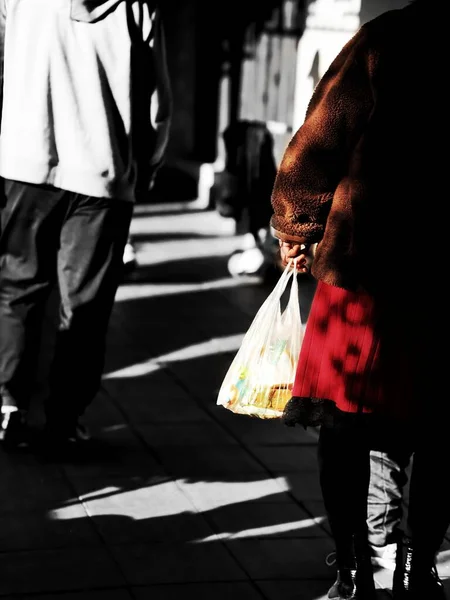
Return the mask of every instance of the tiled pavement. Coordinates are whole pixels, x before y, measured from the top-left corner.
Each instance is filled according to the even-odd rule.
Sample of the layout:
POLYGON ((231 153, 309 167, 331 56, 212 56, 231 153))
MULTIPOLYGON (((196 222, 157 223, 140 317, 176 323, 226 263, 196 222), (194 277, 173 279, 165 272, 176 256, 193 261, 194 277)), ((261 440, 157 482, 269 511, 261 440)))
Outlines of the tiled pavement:
MULTIPOLYGON (((85 419, 99 444, 89 456, 77 460, 58 457, 51 461, 30 453, 6 454, 0 451, 0 598, 47 600, 174 600, 186 596, 202 600, 323 600, 335 570, 325 565, 325 557, 333 550, 319 491, 315 452, 316 432, 285 428, 281 423, 235 415, 216 405, 218 387, 243 335, 270 288, 254 276, 236 280, 227 275, 226 261, 241 240, 232 234, 228 222, 209 211, 178 210, 176 206, 140 206, 131 225, 138 245, 139 266, 131 280, 119 289, 111 323, 103 389, 89 409, 85 419)), ((376 572, 380 600, 389 598, 390 571, 376 572)), ((440 554, 440 574, 449 574, 450 549, 440 554)), ((45 373, 45 349, 52 347, 47 334, 40 377, 45 373)), ((38 388, 34 412, 37 424, 40 416, 38 388)))

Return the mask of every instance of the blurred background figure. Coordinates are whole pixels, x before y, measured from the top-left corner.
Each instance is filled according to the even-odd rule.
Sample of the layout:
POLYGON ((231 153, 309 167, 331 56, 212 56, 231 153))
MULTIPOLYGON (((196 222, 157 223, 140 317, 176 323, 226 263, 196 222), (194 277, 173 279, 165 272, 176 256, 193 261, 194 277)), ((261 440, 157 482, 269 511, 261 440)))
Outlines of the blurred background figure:
POLYGON ((242 248, 233 254, 228 263, 229 272, 233 275, 253 274, 261 272, 268 258, 265 250, 266 244, 270 238, 269 223, 271 212, 270 198, 276 174, 273 138, 266 124, 258 121, 240 120, 229 125, 223 133, 225 152, 225 169, 216 176, 214 198, 215 205, 220 215, 233 218, 236 223, 236 233, 243 236, 242 248))

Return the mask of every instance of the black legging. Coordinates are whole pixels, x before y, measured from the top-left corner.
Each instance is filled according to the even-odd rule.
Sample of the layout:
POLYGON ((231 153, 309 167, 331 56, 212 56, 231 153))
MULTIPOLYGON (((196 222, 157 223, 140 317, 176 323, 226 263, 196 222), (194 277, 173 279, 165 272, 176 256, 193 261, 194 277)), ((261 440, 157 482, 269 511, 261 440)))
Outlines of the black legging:
POLYGON ((408 532, 414 543, 428 553, 435 553, 439 550, 450 522, 450 498, 446 489, 445 476, 449 451, 444 432, 439 430, 440 426, 429 427, 428 433, 423 427, 414 434, 414 429, 370 414, 341 414, 332 426, 321 426, 318 449, 321 488, 324 502, 338 555, 345 556, 355 534, 366 535, 367 500, 370 472, 370 449, 382 450, 394 458, 397 448, 414 450, 409 495, 408 532))

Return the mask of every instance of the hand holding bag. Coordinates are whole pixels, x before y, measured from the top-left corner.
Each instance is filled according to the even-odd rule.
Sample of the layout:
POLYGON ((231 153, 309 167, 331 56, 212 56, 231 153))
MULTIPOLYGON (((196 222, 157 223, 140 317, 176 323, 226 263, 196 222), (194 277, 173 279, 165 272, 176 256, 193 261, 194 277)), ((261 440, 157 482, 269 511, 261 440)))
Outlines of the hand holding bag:
POLYGON ((303 329, 300 312, 297 273, 296 264, 292 269, 292 261, 285 269, 273 290, 260 308, 244 338, 239 349, 226 374, 218 394, 217 404, 222 406, 235 413, 248 415, 265 419, 280 418, 287 403, 291 397, 303 335, 303 329), (281 305, 284 293, 290 280, 291 285, 286 306, 283 311, 281 305))

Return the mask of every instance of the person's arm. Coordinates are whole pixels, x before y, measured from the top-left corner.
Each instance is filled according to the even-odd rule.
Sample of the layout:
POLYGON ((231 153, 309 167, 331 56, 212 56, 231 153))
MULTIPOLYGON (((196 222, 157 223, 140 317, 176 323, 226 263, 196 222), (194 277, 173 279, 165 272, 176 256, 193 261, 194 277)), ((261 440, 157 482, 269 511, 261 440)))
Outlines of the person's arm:
POLYGON ((169 138, 170 127, 173 108, 172 103, 172 93, 166 55, 166 44, 163 24, 159 10, 157 9, 154 14, 153 23, 155 30, 151 43, 153 47, 154 59, 154 65, 156 81, 156 88, 151 100, 151 113, 150 115, 152 126, 156 134, 155 147, 151 162, 151 169, 154 175, 163 162, 165 157, 169 138))
POLYGON ((271 224, 275 236, 288 243, 309 245, 321 241, 335 189, 347 172, 350 154, 358 141, 370 116, 374 101, 371 84, 372 59, 368 49, 367 33, 364 26, 342 49, 316 87, 309 104, 304 123, 292 138, 286 150, 277 173, 272 195, 273 214, 271 224))

